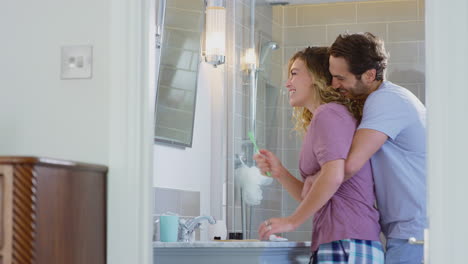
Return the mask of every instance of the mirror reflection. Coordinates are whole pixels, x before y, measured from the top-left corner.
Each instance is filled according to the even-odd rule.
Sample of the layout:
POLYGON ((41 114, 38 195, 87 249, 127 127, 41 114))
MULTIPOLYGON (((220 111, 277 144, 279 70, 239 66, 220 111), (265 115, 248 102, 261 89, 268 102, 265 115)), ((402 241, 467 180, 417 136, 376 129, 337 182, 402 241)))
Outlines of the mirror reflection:
POLYGON ((197 88, 197 77, 200 60, 200 47, 204 16, 204 0, 192 1, 161 0, 159 13, 161 33, 160 58, 160 62, 157 86, 156 113, 155 141, 186 147, 191 147, 194 121, 195 103, 197 88))

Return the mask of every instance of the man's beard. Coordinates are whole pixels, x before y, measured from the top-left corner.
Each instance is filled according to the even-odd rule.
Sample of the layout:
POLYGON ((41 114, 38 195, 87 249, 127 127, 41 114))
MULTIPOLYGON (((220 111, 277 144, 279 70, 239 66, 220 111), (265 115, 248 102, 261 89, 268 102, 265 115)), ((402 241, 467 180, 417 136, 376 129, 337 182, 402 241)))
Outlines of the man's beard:
POLYGON ((361 80, 358 80, 355 86, 354 87, 349 89, 349 92, 351 96, 351 99, 357 100, 361 100, 367 98, 370 93, 370 87, 366 87, 361 80))

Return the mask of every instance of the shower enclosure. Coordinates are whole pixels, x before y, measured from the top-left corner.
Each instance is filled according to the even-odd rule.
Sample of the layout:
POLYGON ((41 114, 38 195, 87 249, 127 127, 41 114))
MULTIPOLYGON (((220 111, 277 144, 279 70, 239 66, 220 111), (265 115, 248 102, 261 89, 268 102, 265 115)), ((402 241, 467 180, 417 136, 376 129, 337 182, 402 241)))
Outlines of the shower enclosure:
MULTIPOLYGON (((253 159, 253 145, 248 139, 247 133, 250 131, 254 133, 259 147, 267 149, 276 154, 293 174, 298 176, 297 161, 299 150, 300 140, 292 130, 291 114, 292 109, 289 105, 284 83, 286 75, 285 67, 288 58, 283 59, 285 51, 282 47, 283 31, 280 20, 283 10, 279 7, 275 7, 263 0, 235 1, 233 18, 235 22, 232 30, 236 32, 234 37, 235 41, 234 45, 230 47, 235 57, 242 57, 249 48, 255 51, 256 57, 255 63, 246 64, 242 58, 237 63, 233 63, 234 81, 228 82, 231 94, 232 112, 229 113, 230 131, 228 138, 228 155, 230 156, 228 168, 227 203, 227 220, 229 232, 242 232, 245 239, 258 238, 257 230, 261 222, 272 217, 281 217, 291 214, 298 204, 275 180, 271 185, 262 186, 262 193, 263 199, 259 205, 250 205, 244 202, 242 189, 237 188, 239 168, 243 166, 255 166, 253 159)), ((295 232, 280 234, 291 240, 298 241, 306 241, 311 239, 311 224, 309 220, 295 232)))

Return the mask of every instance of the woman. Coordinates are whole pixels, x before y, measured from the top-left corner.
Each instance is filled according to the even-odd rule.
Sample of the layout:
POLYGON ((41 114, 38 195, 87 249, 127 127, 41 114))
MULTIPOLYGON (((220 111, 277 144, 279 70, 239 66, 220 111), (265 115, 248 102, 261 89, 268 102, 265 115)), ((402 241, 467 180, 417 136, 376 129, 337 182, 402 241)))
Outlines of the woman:
POLYGON ((383 252, 379 237, 380 230, 378 213, 374 206, 375 198, 371 168, 369 162, 349 180, 344 181, 344 166, 358 121, 362 113, 362 105, 345 98, 330 88, 331 76, 328 70, 328 53, 326 47, 312 47, 296 53, 289 62, 289 77, 285 87, 288 88, 290 105, 294 107, 295 129, 305 134, 300 155, 299 168, 304 183, 297 179, 285 168, 274 154, 264 149, 254 157, 262 173, 270 172, 296 200, 300 201, 298 208, 291 216, 280 218, 270 218, 259 226, 259 237, 264 240, 274 233, 293 231, 314 214, 311 263, 383 263, 383 252))

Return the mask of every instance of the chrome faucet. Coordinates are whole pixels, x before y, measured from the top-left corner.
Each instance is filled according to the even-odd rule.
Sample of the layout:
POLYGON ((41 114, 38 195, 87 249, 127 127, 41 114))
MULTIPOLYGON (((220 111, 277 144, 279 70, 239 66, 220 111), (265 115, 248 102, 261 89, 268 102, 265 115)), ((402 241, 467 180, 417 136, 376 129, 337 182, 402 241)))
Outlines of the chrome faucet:
POLYGON ((192 235, 196 228, 200 227, 201 223, 201 222, 205 220, 211 224, 215 224, 216 220, 211 216, 200 216, 184 221, 183 219, 179 220, 179 237, 178 241, 181 242, 192 242, 192 235))

